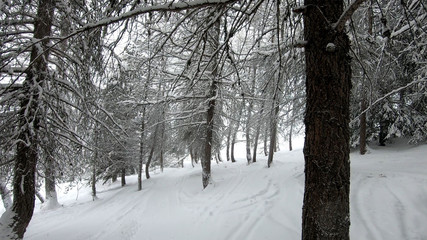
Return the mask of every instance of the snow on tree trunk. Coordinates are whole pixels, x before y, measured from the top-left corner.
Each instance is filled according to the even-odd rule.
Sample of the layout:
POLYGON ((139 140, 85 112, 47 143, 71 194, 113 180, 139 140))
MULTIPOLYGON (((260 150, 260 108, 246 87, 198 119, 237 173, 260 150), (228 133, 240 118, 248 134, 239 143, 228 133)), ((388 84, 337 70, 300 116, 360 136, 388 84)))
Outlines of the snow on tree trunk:
POLYGON ((329 0, 305 0, 304 19, 304 38, 307 43, 305 47, 306 67, 306 113, 304 121, 306 133, 304 149, 305 167, 305 183, 302 222, 302 239, 333 239, 340 240, 349 239, 350 217, 349 212, 350 170, 349 151, 349 110, 351 79, 351 72, 349 52, 350 47, 349 40, 345 31, 335 31, 330 27, 330 23, 336 22, 343 12, 343 1, 329 0), (325 47, 332 44, 336 47, 329 50, 325 47))
MULTIPOLYGON (((47 146, 48 149, 46 158, 45 167, 45 183, 46 201, 43 207, 44 210, 53 209, 59 207, 60 205, 58 201, 55 183, 55 170, 54 172, 55 166, 54 167, 55 162, 53 157, 54 151, 54 146, 47 146)), ((51 144, 53 143, 49 143, 47 144, 51 144)))
POLYGON ((209 87, 209 91, 207 95, 208 102, 208 106, 206 121, 206 137, 204 149, 204 156, 201 162, 202 168, 202 182, 203 188, 207 187, 210 181, 211 175, 211 165, 212 151, 214 126, 214 121, 216 101, 217 93, 219 85, 218 78, 218 56, 212 54, 217 50, 219 46, 220 28, 220 21, 219 17, 217 18, 211 29, 208 30, 206 40, 207 48, 206 46, 207 55, 212 57, 206 68, 209 75, 210 73, 209 79, 212 79, 209 87))
POLYGON ((12 204, 11 192, 9 190, 6 185, 2 182, 0 184, 0 193, 3 203, 5 209, 8 210, 11 208, 12 204))
POLYGON ((28 225, 32 218, 35 202, 35 182, 37 161, 39 156, 38 150, 39 144, 38 133, 40 129, 40 111, 39 106, 40 98, 43 93, 42 90, 48 76, 48 66, 47 62, 49 55, 48 47, 50 39, 44 38, 51 35, 51 30, 55 6, 55 1, 51 0, 39 0, 38 5, 37 14, 34 21, 34 39, 41 40, 34 44, 31 50, 30 65, 26 73, 27 75, 23 84, 20 108, 18 113, 19 121, 18 125, 19 132, 16 151, 13 182, 13 201, 12 208, 4 213, 0 221, 0 230, 3 234, 3 239, 22 239, 28 225))

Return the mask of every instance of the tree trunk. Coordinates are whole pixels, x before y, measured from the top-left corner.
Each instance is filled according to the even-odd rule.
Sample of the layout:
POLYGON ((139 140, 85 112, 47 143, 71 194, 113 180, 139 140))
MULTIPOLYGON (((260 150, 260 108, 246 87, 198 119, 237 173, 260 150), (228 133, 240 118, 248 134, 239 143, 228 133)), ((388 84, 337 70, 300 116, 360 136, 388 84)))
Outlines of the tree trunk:
POLYGON ((12 203, 11 193, 7 187, 2 181, 0 184, 0 193, 3 203, 5 209, 8 210, 12 207, 12 203))
POLYGON ((244 104, 244 100, 242 103, 242 106, 240 107, 238 116, 237 121, 235 126, 237 127, 233 128, 233 131, 231 143, 231 160, 232 162, 236 162, 236 160, 234 156, 234 151, 237 138, 237 135, 240 124, 241 117, 243 112, 244 104))
POLYGON ((289 140, 288 138, 289 142, 289 151, 292 151, 293 149, 292 144, 292 140, 293 128, 294 120, 291 120, 290 130, 289 135, 289 140))
POLYGON ((45 199, 43 197, 40 193, 40 192, 36 190, 35 196, 36 194, 36 196, 43 205, 45 203, 45 199))
POLYGON ((349 40, 345 32, 332 30, 329 23, 333 23, 337 21, 343 11, 343 1, 329 0, 305 0, 304 27, 304 36, 307 43, 305 47, 306 69, 306 114, 304 119, 306 132, 304 149, 305 167, 305 182, 302 227, 302 239, 330 239, 342 240, 349 239, 350 217, 349 212, 350 170, 349 151, 349 108, 351 81, 351 60, 348 54, 350 49, 349 40))
POLYGON ((236 162, 234 155, 234 149, 236 140, 237 130, 235 130, 233 134, 233 136, 231 142, 231 162, 234 162, 232 163, 236 162))
POLYGON ((51 35, 51 29, 55 5, 55 1, 51 0, 39 0, 37 12, 34 23, 34 32, 33 39, 43 39, 32 47, 31 52, 30 61, 31 65, 26 73, 27 75, 23 84, 20 108, 18 113, 19 119, 19 130, 14 168, 13 187, 13 204, 11 209, 5 212, 5 218, 2 218, 0 230, 2 237, 9 239, 22 239, 29 223, 32 217, 35 203, 35 187, 36 167, 39 154, 38 151, 39 143, 38 134, 40 127, 40 114, 39 103, 41 94, 40 90, 48 79, 48 64, 49 50, 48 52, 49 39, 44 38, 51 35), (13 219, 6 219, 9 217, 13 219))
MULTIPOLYGON (((230 155, 230 150, 231 140, 232 126, 229 126, 226 143, 226 155, 227 161, 230 161, 231 160, 230 155)), ((232 125, 232 123, 229 124, 232 125)))
POLYGON ((153 146, 151 148, 147 161, 145 165, 145 171, 146 179, 149 179, 150 178, 149 169, 152 159, 152 158, 154 151, 154 143, 153 146))
POLYGON ((191 161, 192 166, 194 169, 194 155, 191 145, 189 149, 189 150, 191 161))
MULTIPOLYGON (((363 79, 361 88, 362 88, 361 92, 362 94, 361 99, 362 97, 361 104, 361 110, 362 114, 360 116, 360 127, 359 146, 360 154, 363 155, 366 153, 366 143, 367 145, 366 138, 366 133, 367 127, 366 118, 367 100, 367 95, 365 79, 363 79)), ((372 6, 373 2, 371 0, 368 10, 368 32, 369 36, 372 36, 373 32, 373 11, 372 6)))
MULTIPOLYGON (((248 113, 246 123, 246 153, 247 163, 249 164, 252 162, 251 149, 250 150, 251 140, 250 136, 251 130, 251 121, 253 105, 253 100, 249 100, 248 113)), ((251 93, 253 96, 255 92, 256 78, 256 68, 253 69, 254 73, 252 74, 254 74, 252 80, 251 93)))
POLYGON ((364 82, 362 85, 362 94, 361 109, 362 113, 360 116, 360 131, 359 142, 360 154, 363 155, 366 153, 366 129, 367 125, 366 120, 366 116, 367 102, 365 89, 364 82))
POLYGON ((95 145, 94 156, 92 162, 92 175, 91 184, 92 196, 94 202, 97 198, 96 183, 97 179, 96 178, 96 174, 98 159, 98 146, 99 130, 97 125, 96 123, 95 130, 95 145))
MULTIPOLYGON (((254 144, 253 157, 252 161, 255 162, 256 162, 257 149, 258 145, 261 126, 261 123, 258 123, 255 135, 254 144)), ((263 101, 261 109, 259 113, 260 118, 263 114, 264 108, 265 103, 263 101)), ((261 122, 263 121, 258 121, 261 122)))
POLYGON ((47 153, 45 165, 45 187, 47 208, 49 209, 54 208, 59 206, 58 200, 57 198, 55 175, 55 161, 53 156, 55 147, 53 143, 48 143, 47 149, 47 153))
POLYGON ((97 198, 96 183, 96 164, 93 164, 92 169, 91 185, 92 195, 93 200, 94 202, 97 198))
POLYGON ((123 188, 126 184, 126 168, 122 168, 121 171, 121 185, 123 188))
MULTIPOLYGON (((276 138, 277 132, 277 126, 279 110, 279 105, 278 105, 274 107, 274 110, 272 114, 272 119, 270 125, 271 123, 270 130, 270 142, 268 155, 268 159, 267 166, 270 167, 272 163, 274 154, 275 151, 276 153, 276 144, 277 136, 276 138)), ((276 104, 280 104, 276 100, 278 99, 274 99, 273 103, 274 101, 276 104)))
POLYGON ((265 123, 264 139, 264 155, 267 156, 268 156, 268 144, 269 128, 269 124, 265 123))
MULTIPOLYGON (((206 188, 210 181, 211 175, 211 166, 212 146, 213 142, 214 122, 214 116, 215 112, 216 100, 219 84, 217 76, 218 74, 218 62, 217 56, 212 56, 210 62, 207 66, 207 69, 211 76, 208 78, 213 80, 212 81, 209 88, 209 92, 207 96, 208 102, 207 118, 206 127, 206 137, 204 153, 204 157, 201 162, 202 166, 202 182, 203 188, 206 188)), ((215 22, 210 30, 208 31, 206 45, 207 43, 207 52, 208 56, 212 55, 217 50, 219 46, 220 28, 220 22, 219 17, 215 22)))
POLYGON ((143 110, 141 120, 141 127, 140 146, 140 150, 138 166, 138 191, 142 190, 142 174, 143 168, 144 150, 145 131, 145 107, 143 107, 143 110))

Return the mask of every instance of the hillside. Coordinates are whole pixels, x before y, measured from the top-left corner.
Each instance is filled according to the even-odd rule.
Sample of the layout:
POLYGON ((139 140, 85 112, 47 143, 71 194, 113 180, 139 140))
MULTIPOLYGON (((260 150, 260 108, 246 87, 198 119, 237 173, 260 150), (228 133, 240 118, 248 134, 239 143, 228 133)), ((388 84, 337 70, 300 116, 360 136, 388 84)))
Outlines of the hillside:
MULTIPOLYGON (((26 234, 25 240, 70 240, 91 239, 114 240, 121 239, 150 240, 195 239, 214 240, 300 239, 302 201, 303 197, 304 169, 302 149, 291 152, 280 152, 276 155, 273 167, 268 170, 264 159, 247 167, 243 159, 236 163, 213 164, 213 182, 206 189, 202 190, 200 165, 192 169, 189 163, 182 169, 167 168, 164 173, 154 173, 151 179, 144 181, 143 191, 136 191, 136 176, 129 177, 127 186, 122 188, 116 183, 108 185, 98 185, 99 199, 92 202, 89 186, 81 186, 70 190, 64 195, 65 188, 59 189, 59 200, 63 207, 53 210, 40 210, 40 205, 36 206, 35 214, 26 234)), ((351 154, 352 167, 351 184, 351 240, 384 239, 427 239, 427 165, 427 144, 415 147, 398 142, 392 145, 370 149, 369 155, 361 156, 356 153, 351 154)))

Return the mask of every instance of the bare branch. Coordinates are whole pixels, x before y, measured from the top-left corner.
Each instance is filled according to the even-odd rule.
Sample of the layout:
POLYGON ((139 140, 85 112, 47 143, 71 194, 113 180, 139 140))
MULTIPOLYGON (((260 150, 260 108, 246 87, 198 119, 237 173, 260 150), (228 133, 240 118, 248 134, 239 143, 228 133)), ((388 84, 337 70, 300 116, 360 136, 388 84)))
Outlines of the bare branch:
POLYGON ((359 7, 362 3, 366 1, 367 0, 354 0, 344 11, 342 15, 340 17, 337 22, 332 24, 332 28, 339 32, 343 31, 344 28, 346 23, 351 17, 353 14, 359 7))

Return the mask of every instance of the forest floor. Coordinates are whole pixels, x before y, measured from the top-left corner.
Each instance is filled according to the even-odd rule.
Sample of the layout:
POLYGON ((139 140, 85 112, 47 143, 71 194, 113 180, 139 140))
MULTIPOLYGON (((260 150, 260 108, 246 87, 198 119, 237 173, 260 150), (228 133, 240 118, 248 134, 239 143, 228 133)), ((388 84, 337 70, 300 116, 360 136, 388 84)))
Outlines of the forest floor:
MULTIPOLYGON (((202 190, 201 171, 199 164, 193 169, 188 162, 184 168, 168 168, 162 173, 153 173, 151 179, 143 181, 143 191, 137 191, 136 176, 128 176, 126 187, 120 187, 120 182, 98 186, 99 198, 93 202, 90 193, 90 187, 85 185, 68 189, 62 184, 58 190, 59 200, 63 207, 51 210, 41 209, 39 202, 25 236, 25 240, 132 240, 191 240, 196 239, 211 240, 237 240, 300 239, 304 176, 304 165, 302 149, 291 151, 283 151, 276 154, 272 168, 267 168, 265 158, 260 158, 257 163, 246 165, 245 160, 241 158, 237 163, 226 162, 218 164, 212 163, 212 182, 206 189, 202 190)), ((376 240, 427 239, 427 145, 412 146, 399 141, 385 147, 372 146, 364 157, 355 152, 351 153, 351 240, 376 240)))

